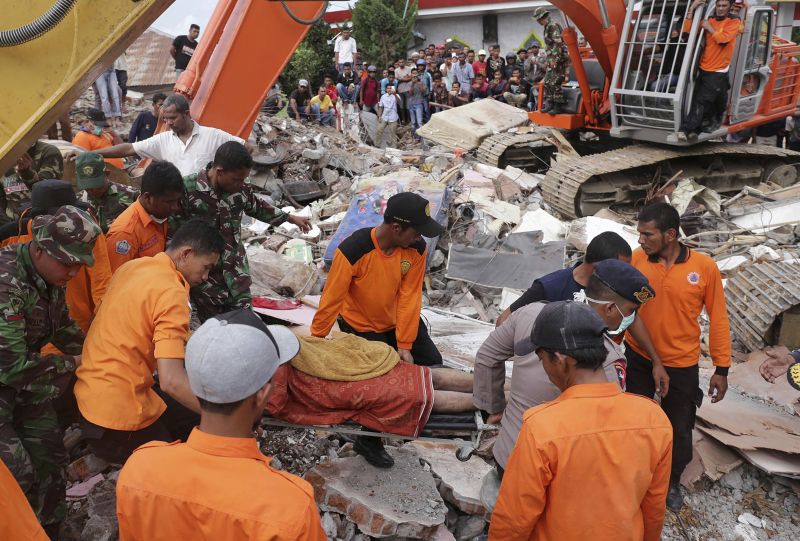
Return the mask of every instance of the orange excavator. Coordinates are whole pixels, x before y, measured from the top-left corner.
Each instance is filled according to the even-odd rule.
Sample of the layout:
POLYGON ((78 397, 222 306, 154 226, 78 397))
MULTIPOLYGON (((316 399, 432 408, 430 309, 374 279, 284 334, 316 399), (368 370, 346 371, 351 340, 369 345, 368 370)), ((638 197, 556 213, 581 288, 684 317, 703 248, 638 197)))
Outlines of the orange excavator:
MULTIPOLYGON (((109 65, 172 4, 173 0, 0 0, 3 16, 0 31, 0 77, 4 82, 0 91, 0 171, 6 171, 27 148, 58 119, 109 65)), ((247 139, 266 95, 313 23, 323 15, 328 2, 299 0, 219 0, 191 61, 176 83, 175 90, 191 97, 191 116, 201 124, 216 127, 247 139)))
MULTIPOLYGON (((692 0, 549 0, 560 11, 552 10, 549 16, 564 26, 563 38, 571 60, 569 81, 563 88, 567 102, 562 114, 552 115, 541 112, 543 90, 539 88, 539 102, 529 116, 534 123, 573 132, 592 130, 599 138, 586 145, 579 137, 571 138, 582 157, 575 159, 562 159, 548 168, 542 185, 544 200, 566 217, 589 215, 615 204, 635 204, 642 201, 653 182, 681 174, 722 193, 733 193, 766 180, 785 187, 797 182, 800 154, 777 147, 710 142, 727 139, 729 134, 742 133, 783 119, 797 111, 800 92, 800 46, 790 41, 795 2, 746 0, 736 15, 743 24, 728 74, 731 89, 722 123, 705 126, 697 141, 682 141, 678 136, 691 103, 704 41, 702 21, 713 13, 714 0, 694 12, 688 33, 683 26, 692 0), (579 32, 590 46, 579 47, 579 32)), ((498 165, 548 162, 553 150, 545 141, 547 136, 499 134, 484 141, 478 151, 479 158, 498 165)))

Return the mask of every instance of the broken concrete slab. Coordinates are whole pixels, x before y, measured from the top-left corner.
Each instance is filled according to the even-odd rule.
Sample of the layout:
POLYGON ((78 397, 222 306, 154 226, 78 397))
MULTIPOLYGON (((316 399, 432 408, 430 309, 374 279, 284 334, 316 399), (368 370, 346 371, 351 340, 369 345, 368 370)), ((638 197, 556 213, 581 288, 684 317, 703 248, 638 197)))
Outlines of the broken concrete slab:
POLYGON ((496 133, 503 132, 529 122, 526 111, 495 100, 482 100, 433 114, 430 121, 417 131, 417 135, 451 149, 460 148, 466 150, 472 150, 478 147, 484 139, 496 133))
POLYGON ((505 287, 515 289, 527 289, 534 280, 546 274, 563 268, 565 242, 551 242, 540 245, 534 252, 528 254, 506 253, 457 244, 452 244, 448 256, 446 277, 450 279, 466 281, 472 284, 501 289, 505 287))
POLYGON ((543 209, 540 208, 528 211, 522 215, 522 221, 514 230, 515 233, 534 231, 543 231, 543 242, 553 242, 564 238, 566 231, 566 224, 553 216, 543 209))
POLYGON ((588 216, 570 222, 567 228, 566 238, 567 243, 581 251, 585 251, 591 241, 600 234, 607 232, 612 232, 621 236, 633 250, 639 247, 638 239, 639 237, 635 227, 621 224, 611 220, 594 216, 588 216))
POLYGON ((363 457, 341 458, 318 464, 304 475, 314 488, 315 498, 321 510, 339 513, 358 526, 361 531, 373 537, 384 537, 395 536, 416 539, 431 539, 445 519, 446 507, 437 489, 432 474, 423 470, 419 456, 413 448, 386 448, 396 461, 391 469, 378 469, 366 463, 363 457))
POLYGON ((439 491, 443 498, 464 513, 482 516, 486 514, 486 509, 480 499, 480 491, 484 476, 493 468, 480 457, 472 456, 467 462, 462 462, 457 458, 456 453, 459 447, 457 444, 422 441, 417 440, 409 443, 403 447, 413 447, 419 455, 422 461, 429 465, 433 474, 437 480, 439 491))

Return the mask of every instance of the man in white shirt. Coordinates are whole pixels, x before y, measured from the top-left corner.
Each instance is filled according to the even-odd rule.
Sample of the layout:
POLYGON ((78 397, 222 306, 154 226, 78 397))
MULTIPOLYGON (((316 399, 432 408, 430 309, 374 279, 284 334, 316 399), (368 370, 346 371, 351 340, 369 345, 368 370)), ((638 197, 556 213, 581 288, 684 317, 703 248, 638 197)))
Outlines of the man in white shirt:
MULTIPOLYGON (((138 155, 143 158, 148 158, 158 161, 165 161, 173 163, 183 176, 193 174, 202 169, 213 160, 217 149, 225 142, 235 141, 248 146, 244 140, 219 129, 201 126, 191 118, 188 100, 179 94, 172 94, 166 98, 161 108, 161 117, 170 129, 147 139, 133 143, 123 143, 96 151, 104 157, 117 158, 138 155)), ((71 152, 66 155, 69 160, 77 153, 71 152)))
POLYGON ((387 146, 394 147, 397 141, 396 133, 397 123, 399 118, 398 109, 400 99, 395 90, 394 85, 389 84, 386 89, 386 93, 382 95, 378 105, 378 115, 379 119, 376 133, 375 144, 383 148, 387 146), (384 130, 388 127, 387 141, 383 141, 384 130))
POLYGON ((350 62, 351 66, 355 65, 358 57, 358 53, 355 39, 351 37, 351 30, 349 26, 345 26, 342 30, 342 35, 336 40, 334 48, 335 59, 340 75, 343 71, 343 65, 350 62))

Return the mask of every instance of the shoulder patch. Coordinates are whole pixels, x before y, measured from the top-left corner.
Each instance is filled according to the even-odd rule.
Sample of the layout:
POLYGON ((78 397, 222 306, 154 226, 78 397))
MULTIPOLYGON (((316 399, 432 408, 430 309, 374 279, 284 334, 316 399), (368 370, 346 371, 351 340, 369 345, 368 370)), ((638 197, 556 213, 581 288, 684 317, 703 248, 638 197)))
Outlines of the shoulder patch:
POLYGON ((127 240, 121 240, 116 243, 115 248, 115 252, 121 255, 127 255, 130 251, 131 247, 127 240))
POLYGON ((374 250, 374 244, 371 237, 371 228, 363 228, 356 231, 339 244, 339 249, 348 260, 351 265, 355 265, 362 257, 374 250))

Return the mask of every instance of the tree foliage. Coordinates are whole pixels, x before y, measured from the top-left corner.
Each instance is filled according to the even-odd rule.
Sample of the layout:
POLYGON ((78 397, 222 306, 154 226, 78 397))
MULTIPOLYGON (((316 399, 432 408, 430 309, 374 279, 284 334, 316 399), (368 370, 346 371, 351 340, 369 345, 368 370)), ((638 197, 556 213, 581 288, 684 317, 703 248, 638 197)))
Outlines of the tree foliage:
POLYGON ((417 0, 359 0, 355 5, 352 12, 353 28, 353 34, 356 39, 361 57, 367 62, 383 67, 400 57, 405 55, 408 45, 411 41, 417 12, 417 0))
POLYGON ((312 94, 315 88, 321 84, 325 72, 333 68, 332 60, 333 56, 332 46, 327 43, 331 37, 330 26, 321 18, 317 23, 311 26, 307 35, 298 47, 279 78, 283 92, 288 95, 297 85, 299 79, 305 79, 309 81, 312 94))

